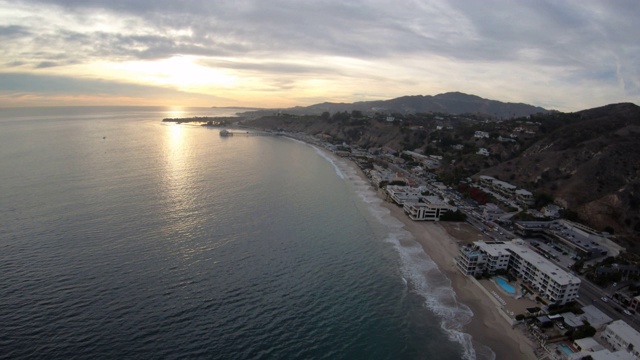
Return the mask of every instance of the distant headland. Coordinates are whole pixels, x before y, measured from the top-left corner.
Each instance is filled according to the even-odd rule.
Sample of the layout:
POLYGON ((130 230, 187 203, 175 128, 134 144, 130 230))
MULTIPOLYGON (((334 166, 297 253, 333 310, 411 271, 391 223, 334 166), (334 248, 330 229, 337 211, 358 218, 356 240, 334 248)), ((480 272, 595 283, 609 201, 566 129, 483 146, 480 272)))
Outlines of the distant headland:
POLYGON ((166 122, 174 122, 179 124, 184 123, 201 123, 202 126, 227 126, 234 122, 236 122, 245 119, 242 117, 238 117, 234 116, 230 117, 203 117, 197 116, 195 117, 173 118, 166 118, 161 121, 166 122))

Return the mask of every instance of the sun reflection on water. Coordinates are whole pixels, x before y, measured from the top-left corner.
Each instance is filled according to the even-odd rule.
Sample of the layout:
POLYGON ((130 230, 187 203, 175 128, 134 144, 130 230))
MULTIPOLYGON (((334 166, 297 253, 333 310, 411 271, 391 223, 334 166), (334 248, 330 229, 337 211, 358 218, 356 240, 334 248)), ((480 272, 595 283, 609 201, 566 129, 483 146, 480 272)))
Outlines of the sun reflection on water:
POLYGON ((186 117, 186 113, 184 109, 181 107, 171 107, 166 110, 166 114, 165 117, 168 118, 181 118, 186 117))
POLYGON ((194 206, 197 202, 197 192, 194 186, 195 178, 193 161, 195 156, 194 151, 189 141, 189 127, 182 124, 173 123, 166 126, 165 139, 166 149, 165 147, 166 164, 164 175, 164 192, 163 196, 167 198, 166 205, 167 223, 163 230, 167 237, 181 244, 175 248, 182 258, 189 258, 194 255, 195 249, 190 249, 189 240, 198 231, 201 221, 194 206))

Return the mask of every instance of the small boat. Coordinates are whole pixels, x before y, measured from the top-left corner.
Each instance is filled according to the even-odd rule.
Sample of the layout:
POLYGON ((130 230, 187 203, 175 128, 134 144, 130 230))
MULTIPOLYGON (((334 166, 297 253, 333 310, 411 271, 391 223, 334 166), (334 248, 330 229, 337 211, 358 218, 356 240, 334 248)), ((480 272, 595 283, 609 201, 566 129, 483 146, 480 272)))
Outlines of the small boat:
POLYGON ((229 130, 223 129, 219 132, 220 136, 233 136, 233 133, 228 131, 229 130))

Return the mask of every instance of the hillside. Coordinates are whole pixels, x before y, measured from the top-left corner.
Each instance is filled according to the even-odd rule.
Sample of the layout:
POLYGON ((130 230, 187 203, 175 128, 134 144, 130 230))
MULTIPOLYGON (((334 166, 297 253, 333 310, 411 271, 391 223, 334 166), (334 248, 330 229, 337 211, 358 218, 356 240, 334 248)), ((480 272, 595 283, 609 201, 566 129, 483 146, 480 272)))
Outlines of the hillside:
POLYGON ((637 143, 640 138, 640 106, 623 102, 569 114, 555 114, 557 128, 528 147, 517 157, 481 171, 479 174, 494 176, 526 188, 537 193, 546 193, 552 195, 558 204, 576 211, 581 219, 595 228, 601 230, 607 227, 615 229, 615 234, 640 238, 640 148, 637 143))
POLYGON ((281 113, 256 119, 247 124, 253 127, 301 132, 322 137, 327 141, 337 144, 345 143, 365 148, 385 148, 397 151, 409 150, 443 157, 443 166, 436 171, 441 180, 453 185, 471 175, 490 175, 529 190, 538 195, 547 194, 560 205, 575 212, 582 221, 598 230, 611 229, 622 238, 633 239, 640 246, 640 147, 636 144, 640 138, 640 107, 630 103, 614 104, 573 113, 541 112, 499 122, 493 116, 463 113, 463 110, 478 109, 483 106, 486 111, 491 111, 492 106, 506 106, 505 103, 487 101, 477 97, 456 93, 427 97, 404 97, 385 102, 396 107, 417 112, 406 114, 394 113, 391 119, 384 113, 368 113, 355 109, 332 113, 318 105, 315 110, 325 110, 323 115, 296 115, 281 113), (458 103, 461 107, 453 113, 439 112, 425 113, 422 106, 424 98, 439 99, 443 109, 458 103), (487 133, 487 137, 473 136, 478 130, 487 133), (482 148, 490 153, 484 156, 477 152, 482 148), (468 106, 460 105, 461 99, 467 99, 468 106))
POLYGON ((412 96, 405 96, 388 100, 371 101, 350 103, 324 103, 303 107, 254 111, 242 113, 246 116, 261 116, 270 115, 276 112, 285 113, 293 115, 319 115, 325 112, 331 113, 356 110, 368 114, 379 112, 405 114, 426 113, 433 112, 451 114, 482 114, 497 118, 508 118, 521 117, 537 113, 545 113, 549 111, 543 108, 521 103, 507 103, 458 92, 452 92, 431 96, 418 95, 412 96))

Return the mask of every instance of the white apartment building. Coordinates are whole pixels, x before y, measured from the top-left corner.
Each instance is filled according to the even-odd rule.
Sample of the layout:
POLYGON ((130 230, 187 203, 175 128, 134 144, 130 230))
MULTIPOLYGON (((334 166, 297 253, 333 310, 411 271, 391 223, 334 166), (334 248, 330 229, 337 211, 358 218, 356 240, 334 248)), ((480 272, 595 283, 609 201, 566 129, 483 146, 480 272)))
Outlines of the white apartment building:
POLYGON ((465 274, 475 276, 480 275, 486 272, 493 273, 499 270, 507 269, 511 254, 506 249, 504 242, 491 242, 477 241, 471 246, 465 246, 460 249, 460 254, 456 259, 456 264, 459 270, 465 274))
POLYGON ((440 216, 449 211, 455 211, 458 209, 444 202, 435 196, 422 196, 420 202, 416 201, 414 202, 405 202, 403 208, 406 214, 414 221, 440 221, 440 216))
POLYGON ((482 175, 479 176, 480 183, 484 186, 488 187, 492 187, 493 185, 493 181, 496 180, 496 179, 490 176, 482 175))
POLYGON ((609 345, 614 351, 625 350, 631 354, 636 359, 640 359, 640 334, 623 320, 616 320, 608 325, 600 338, 609 345))
POLYGON ((490 136, 488 132, 480 131, 475 131, 474 136, 476 138, 489 138, 490 136))
POLYGON ((407 202, 417 202, 422 197, 421 193, 424 189, 406 186, 387 185, 386 190, 388 199, 399 205, 403 205, 407 202))
POLYGON ((389 182, 393 180, 396 176, 394 172, 390 171, 380 170, 374 169, 369 172, 369 176, 371 180, 371 183, 377 187, 380 187, 380 184, 384 182, 389 182))
POLYGON ((516 194, 517 187, 516 186, 506 182, 495 179, 494 178, 493 185, 493 189, 499 193, 503 196, 507 198, 513 198, 516 194))
POLYGON ((580 285, 581 280, 560 268, 530 248, 523 244, 516 244, 512 242, 509 251, 513 252, 509 264, 510 270, 514 272, 520 279, 531 287, 543 297, 553 303, 564 304, 576 299, 580 285))
POLYGON ((490 188, 497 193, 508 199, 514 199, 522 204, 527 205, 532 205, 535 199, 532 193, 527 190, 523 189, 518 189, 518 187, 507 182, 502 181, 490 176, 482 175, 478 177, 480 184, 486 187, 490 188))
POLYGON ((603 349, 595 352, 583 351, 577 352, 567 356, 567 360, 581 360, 585 359, 598 360, 634 360, 638 359, 631 354, 623 350, 612 352, 607 349, 603 349))
POLYGON ((492 242, 476 241, 474 245, 461 248, 460 253, 456 260, 457 267, 463 274, 476 276, 486 272, 491 273, 504 269, 512 272, 526 284, 552 303, 564 304, 576 299, 581 280, 561 269, 528 247, 520 239, 510 242, 502 242, 498 241, 492 242))
POLYGON ((533 205, 535 200, 532 193, 524 189, 517 189, 515 192, 515 196, 517 201, 522 204, 527 205, 533 205))

